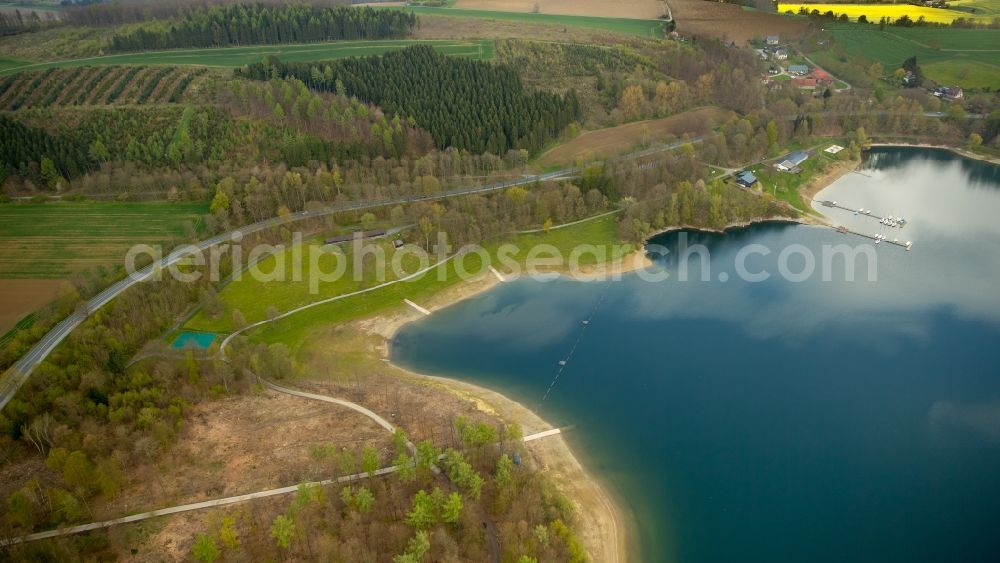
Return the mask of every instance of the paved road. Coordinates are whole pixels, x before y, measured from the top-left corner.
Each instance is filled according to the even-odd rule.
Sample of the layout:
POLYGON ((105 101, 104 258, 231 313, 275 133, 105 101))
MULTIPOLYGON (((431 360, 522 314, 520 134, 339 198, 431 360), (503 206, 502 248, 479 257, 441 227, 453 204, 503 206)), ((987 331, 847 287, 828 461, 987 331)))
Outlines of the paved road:
MULTIPOLYGON (((0 411, 9 402, 37 366, 78 326, 84 322, 89 314, 93 313, 132 286, 148 279, 155 273, 177 263, 187 257, 223 243, 232 241, 235 236, 243 236, 297 221, 350 211, 355 211, 422 201, 432 201, 469 195, 499 191, 512 187, 577 176, 582 171, 574 166, 538 175, 526 175, 517 179, 489 184, 458 188, 433 194, 338 204, 314 210, 304 211, 251 224, 197 243, 176 249, 157 263, 144 268, 110 286, 86 303, 86 306, 75 312, 54 327, 20 359, 0 377, 0 411)), ((614 159, 619 160, 637 159, 676 149, 686 144, 702 142, 702 137, 695 137, 688 140, 659 145, 614 159)))
POLYGON ((0 410, 6 405, 35 369, 67 335, 84 321, 88 315, 96 311, 129 288, 152 277, 154 273, 177 263, 187 257, 223 243, 232 241, 234 236, 250 234, 297 221, 350 211, 369 209, 419 201, 429 201, 503 190, 511 187, 558 179, 574 175, 580 171, 575 167, 537 175, 530 175, 514 180, 485 185, 460 188, 430 195, 338 204, 320 209, 295 213, 285 217, 275 218, 248 225, 236 230, 221 234, 196 244, 183 247, 172 252, 154 265, 150 265, 115 283, 87 302, 85 307, 75 312, 54 327, 27 353, 5 372, 0 380, 0 410))
MULTIPOLYGON (((578 176, 582 172, 579 168, 572 167, 538 175, 527 175, 518 179, 490 184, 458 188, 430 195, 416 196, 338 204, 314 210, 304 211, 251 224, 192 245, 185 246, 175 250, 155 264, 144 268, 110 286, 86 303, 84 307, 70 315, 54 327, 20 359, 0 377, 0 411, 9 402, 33 371, 65 338, 91 314, 134 285, 148 279, 157 271, 168 267, 191 255, 232 240, 234 236, 250 234, 297 221, 350 211, 355 211, 422 201, 431 201, 502 190, 515 186, 578 176)), ((615 158, 610 161, 635 160, 676 149, 685 145, 703 142, 703 137, 697 136, 689 139, 655 146, 615 158)), ((849 115, 853 112, 836 112, 828 111, 814 114, 829 117, 849 115)), ((941 118, 945 115, 940 112, 925 112, 924 116, 941 118)), ((967 114, 966 119, 981 119, 986 116, 976 114, 967 114)), ((886 111, 874 111, 869 115, 883 115, 893 113, 886 111)))

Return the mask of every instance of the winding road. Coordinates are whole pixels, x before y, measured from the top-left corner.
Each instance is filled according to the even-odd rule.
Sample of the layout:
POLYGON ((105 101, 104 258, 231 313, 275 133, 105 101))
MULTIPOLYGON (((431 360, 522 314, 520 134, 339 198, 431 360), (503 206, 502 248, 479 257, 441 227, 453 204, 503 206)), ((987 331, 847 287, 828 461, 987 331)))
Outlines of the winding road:
MULTIPOLYGON (((134 285, 150 278, 158 271, 176 264, 185 258, 239 237, 301 220, 350 211, 356 211, 423 201, 432 201, 504 190, 511 187, 573 177, 582 173, 580 168, 571 167, 537 175, 527 175, 515 180, 458 188, 433 194, 337 204, 313 210, 303 211, 254 223, 216 236, 192 245, 182 246, 157 262, 138 271, 111 285, 56 325, 0 377, 0 411, 6 406, 37 366, 78 326, 91 314, 134 285)), ((655 146, 608 160, 615 161, 633 160, 676 149, 688 144, 701 143, 705 137, 700 136, 655 146)), ((841 117, 855 113, 827 111, 811 114, 824 117, 841 117)), ((939 118, 947 117, 941 112, 923 112, 924 117, 939 118)), ((866 116, 888 115, 896 112, 884 111, 866 112, 866 116)), ((960 117, 967 119, 984 119, 982 114, 968 114, 960 117)), ((794 119, 799 116, 785 116, 786 119, 794 119)))
MULTIPOLYGON (((504 190, 513 187, 573 177, 581 172, 580 168, 571 167, 537 175, 526 175, 517 179, 489 184, 463 187, 432 194, 337 204, 318 209, 303 211, 250 224, 194 244, 180 247, 154 264, 145 267, 108 287, 55 326, 21 358, 0 377, 0 410, 2 410, 26 381, 32 372, 72 331, 86 320, 88 316, 131 287, 152 277, 157 272, 174 265, 186 258, 218 245, 236 240, 245 235, 255 233, 297 221, 351 211, 356 211, 423 201, 432 201, 504 190)), ((622 156, 613 160, 624 160, 641 158, 676 149, 686 144, 702 142, 701 136, 686 140, 664 144, 622 156)))
POLYGON ((519 179, 491 184, 459 188, 429 195, 345 203, 308 211, 304 211, 251 224, 216 236, 192 245, 180 247, 154 264, 147 266, 109 286, 55 326, 21 358, 5 372, 0 380, 0 410, 8 403, 28 378, 33 370, 78 326, 91 314, 131 287, 152 277, 156 273, 173 265, 190 256, 197 254, 217 245, 237 240, 243 236, 297 221, 350 211, 355 211, 422 201, 430 201, 503 190, 515 186, 525 185, 568 177, 578 173, 578 168, 568 168, 539 175, 527 175, 519 179))

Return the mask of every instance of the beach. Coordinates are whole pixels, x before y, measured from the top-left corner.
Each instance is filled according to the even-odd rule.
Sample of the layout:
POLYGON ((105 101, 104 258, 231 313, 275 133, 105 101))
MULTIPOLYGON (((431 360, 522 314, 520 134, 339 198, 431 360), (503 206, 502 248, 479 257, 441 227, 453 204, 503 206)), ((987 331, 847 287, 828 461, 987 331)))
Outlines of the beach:
POLYGON ((851 173, 859 165, 860 161, 852 159, 835 163, 809 180, 805 185, 801 186, 799 190, 801 197, 805 200, 812 200, 818 193, 837 180, 846 174, 851 173))
MULTIPOLYGON (((561 434, 526 443, 525 447, 563 495, 573 503, 577 510, 576 530, 593 561, 615 563, 635 561, 639 552, 635 545, 635 527, 629 524, 630 518, 604 485, 588 472, 569 447, 561 434)), ((453 379, 409 371, 394 365, 402 373, 475 403, 477 408, 519 425, 525 435, 552 429, 552 425, 521 404, 493 390, 453 379)), ((406 324, 424 317, 413 309, 393 314, 379 316, 357 322, 359 330, 384 338, 380 353, 388 362, 389 344, 397 331, 406 324)), ((439 293, 423 306, 432 312, 489 290, 502 282, 495 275, 489 274, 439 293)), ((643 248, 628 255, 616 263, 590 268, 571 277, 583 281, 619 276, 651 265, 643 248)))
MULTIPOLYGON (((594 561, 621 562, 637 559, 639 553, 636 529, 630 516, 599 479, 590 474, 570 449, 561 434, 526 443, 527 449, 562 493, 575 504, 578 513, 577 532, 594 561)), ((474 402, 479 409, 520 425, 525 435, 554 428, 536 413, 498 392, 473 384, 449 378, 414 372, 392 365, 404 374, 474 402)), ((643 247, 612 263, 584 268, 572 274, 560 269, 551 273, 584 282, 596 280, 620 279, 622 275, 653 265, 643 247)), ((421 319, 425 316, 412 308, 390 314, 381 315, 356 322, 360 331, 383 338, 380 353, 388 363, 390 352, 389 345, 395 335, 404 325, 421 319)), ((472 280, 440 292, 419 305, 431 313, 487 291, 503 283, 497 275, 485 274, 472 280)), ((858 162, 850 161, 837 164, 811 180, 804 189, 809 198, 854 168, 858 162)), ((825 222, 825 218, 807 216, 803 218, 770 218, 729 224, 719 230, 707 229, 719 232, 765 222, 782 222, 808 224, 825 222)), ((694 227, 680 225, 664 229, 659 233, 694 227)))

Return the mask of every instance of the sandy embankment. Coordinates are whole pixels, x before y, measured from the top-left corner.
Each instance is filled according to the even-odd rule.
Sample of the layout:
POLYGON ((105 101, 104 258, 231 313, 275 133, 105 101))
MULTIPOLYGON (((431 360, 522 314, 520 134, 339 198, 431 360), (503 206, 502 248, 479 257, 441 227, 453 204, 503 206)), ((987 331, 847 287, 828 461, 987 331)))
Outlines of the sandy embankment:
MULTIPOLYGON (((595 477, 589 474, 572 452, 560 434, 527 443, 526 447, 559 489, 577 508, 578 519, 576 529, 592 560, 600 562, 622 563, 628 560, 630 538, 634 537, 634 527, 627 525, 626 515, 610 493, 595 477)), ((457 380, 412 372, 398 368, 403 372, 441 387, 473 402, 483 411, 498 414, 502 419, 519 424, 526 435, 554 427, 531 410, 495 391, 457 380)), ((431 300, 420 305, 432 311, 448 306, 486 291, 501 283, 495 275, 488 274, 435 295, 431 300)), ((423 317, 415 311, 409 310, 397 314, 380 316, 360 322, 361 330, 384 337, 382 353, 388 360, 389 343, 397 331, 406 324, 423 317)), ((570 277, 584 281, 614 277, 652 264, 643 249, 628 255, 617 263, 589 268, 570 277)))
POLYGON ((802 200, 811 201, 818 193, 843 176, 854 171, 861 161, 853 159, 851 160, 836 162, 824 171, 810 179, 808 182, 799 189, 802 200))

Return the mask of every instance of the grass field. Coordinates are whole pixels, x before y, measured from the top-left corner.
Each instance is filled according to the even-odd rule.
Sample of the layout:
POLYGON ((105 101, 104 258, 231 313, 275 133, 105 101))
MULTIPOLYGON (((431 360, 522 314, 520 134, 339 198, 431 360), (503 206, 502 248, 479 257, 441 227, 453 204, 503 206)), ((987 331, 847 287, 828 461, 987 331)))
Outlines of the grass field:
POLYGON ((869 22, 877 22, 883 17, 895 20, 905 15, 915 21, 922 17, 928 22, 939 23, 950 23, 957 18, 979 19, 987 22, 990 18, 959 10, 934 8, 904 4, 822 4, 818 3, 794 4, 779 3, 778 10, 781 14, 789 12, 797 14, 802 6, 809 11, 818 10, 821 14, 831 11, 836 15, 846 14, 853 22, 863 14, 869 22))
POLYGON ((94 267, 120 265, 128 248, 137 243, 157 244, 184 234, 189 224, 195 227, 200 223, 200 216, 208 212, 208 205, 203 203, 158 203, 59 202, 42 204, 12 203, 0 205, 0 278, 36 278, 61 279, 94 267))
POLYGON ((538 13, 620 18, 653 19, 661 17, 665 12, 664 3, 660 0, 458 0, 451 6, 461 9, 533 13, 537 9, 538 13))
POLYGON ((565 143, 559 145, 541 155, 538 160, 538 165, 545 166, 571 163, 578 157, 589 159, 597 159, 615 156, 634 148, 644 142, 660 142, 668 135, 679 137, 686 133, 694 136, 704 134, 724 121, 730 112, 716 108, 701 108, 665 118, 631 123, 616 127, 588 131, 565 143))
POLYGON ((441 40, 437 41, 400 40, 396 41, 348 41, 294 45, 271 45, 201 49, 170 50, 110 55, 77 59, 24 64, 17 66, 5 66, 0 62, 0 75, 22 70, 93 65, 189 65, 215 67, 236 67, 258 61, 267 56, 274 55, 286 61, 313 61, 334 59, 354 56, 377 55, 416 44, 429 44, 443 54, 488 60, 493 57, 493 40, 441 40))
MULTIPOLYGON (((888 71, 897 68, 907 58, 915 55, 926 77, 943 84, 957 85, 967 88, 1000 88, 1000 30, 901 28, 892 27, 880 32, 876 25, 832 23, 826 26, 834 35, 834 50, 843 49, 848 56, 862 56, 869 60, 882 62, 888 71)), ((824 57, 836 56, 829 51, 810 53, 821 64, 824 57)))
MULTIPOLYGON (((281 342, 296 348, 310 332, 318 328, 370 316, 388 310, 405 308, 403 298, 422 303, 442 290, 463 283, 453 260, 438 268, 415 278, 359 295, 311 308, 251 332, 252 339, 270 342, 281 342)), ((185 325, 185 330, 232 331, 231 311, 238 308, 249 322, 260 319, 269 305, 281 312, 325 298, 376 285, 371 279, 361 283, 348 280, 333 282, 321 289, 320 295, 309 295, 306 284, 299 282, 256 282, 245 279, 230 284, 220 294, 227 311, 214 320, 200 313, 185 325)), ((618 236, 615 216, 606 216, 546 233, 518 235, 513 242, 522 250, 512 257, 522 265, 528 249, 537 244, 550 244, 566 256, 580 244, 615 245, 618 236)), ((464 259, 464 271, 490 275, 479 255, 471 254, 464 259)), ((627 249, 612 246, 607 252, 610 258, 624 255, 627 249)), ((495 260, 497 245, 487 247, 493 263, 503 270, 495 260)), ((277 256, 274 260, 290 261, 291 249, 277 256)), ((268 272, 273 262, 261 264, 261 271, 268 272)), ((580 262, 594 265, 593 256, 580 262)))
MULTIPOLYGON (((425 14, 429 15, 471 18, 481 18, 498 20, 589 28, 649 38, 660 38, 664 37, 662 20, 654 20, 562 15, 538 13, 513 12, 480 10, 472 10, 453 8, 409 7, 408 9, 419 15, 425 14)), ((387 7, 384 9, 399 9, 387 7)))
POLYGON ((962 11, 979 16, 1000 16, 1000 0, 950 0, 949 5, 952 10, 962 11))
POLYGON ((0 72, 10 69, 21 67, 27 64, 31 64, 28 62, 23 60, 11 58, 4 56, 0 56, 0 72))

